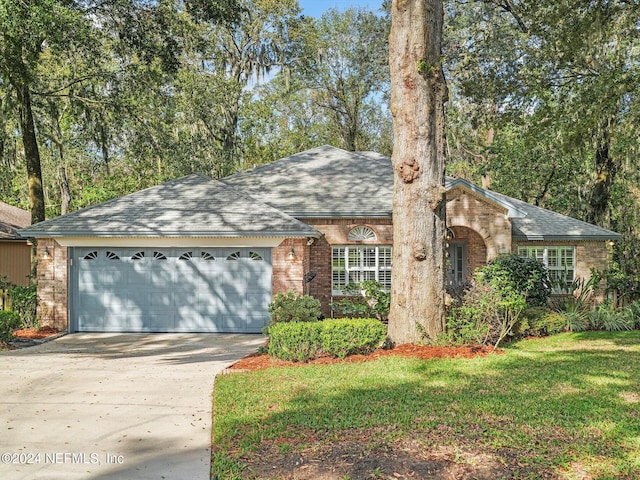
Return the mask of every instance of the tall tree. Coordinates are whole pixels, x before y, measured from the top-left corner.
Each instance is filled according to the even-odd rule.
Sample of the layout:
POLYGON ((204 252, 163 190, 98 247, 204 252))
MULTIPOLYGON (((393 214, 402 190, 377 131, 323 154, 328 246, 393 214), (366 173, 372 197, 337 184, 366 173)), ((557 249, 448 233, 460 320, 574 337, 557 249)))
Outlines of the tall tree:
POLYGON ((211 24, 199 24, 199 41, 193 45, 180 77, 180 86, 183 104, 187 109, 184 113, 191 121, 191 130, 187 136, 192 137, 197 150, 204 143, 212 157, 209 173, 217 177, 228 175, 240 166, 244 156, 242 140, 239 136, 242 108, 253 98, 252 89, 270 73, 287 69, 297 54, 297 44, 295 40, 300 34, 301 17, 297 0, 238 0, 235 9, 236 14, 230 20, 211 24))
POLYGON ((394 241, 391 303, 389 319, 389 335, 394 343, 409 343, 419 341, 424 335, 434 339, 445 327, 444 313, 445 303, 444 277, 445 273, 445 206, 444 171, 445 167, 444 104, 448 95, 441 60, 443 21, 443 0, 394 0, 392 4, 392 23, 389 46, 391 79, 391 108, 394 125, 394 143, 392 161, 394 170, 393 231, 394 241))
POLYGON ((640 62, 635 54, 640 48, 640 2, 616 0, 586 2, 579 0, 490 0, 458 2, 452 0, 447 3, 447 68, 451 73, 453 94, 457 100, 450 103, 450 118, 462 119, 454 124, 460 147, 454 153, 477 173, 489 173, 494 188, 504 193, 546 206, 620 232, 624 235, 616 248, 616 256, 632 273, 640 271, 634 244, 640 244, 640 227, 631 213, 636 189, 640 107, 637 87, 640 76, 640 62), (473 140, 473 133, 488 127, 495 128, 495 137, 490 146, 473 140), (487 118, 487 105, 494 105, 491 118, 487 118), (460 104, 467 108, 461 115, 460 104))
POLYGON ((33 223, 45 220, 45 208, 40 155, 37 138, 32 103, 32 86, 39 57, 45 46, 45 42, 55 38, 60 39, 65 27, 65 22, 69 20, 70 12, 56 1, 48 0, 39 0, 29 3, 12 0, 0 2, 0 75, 10 83, 17 99, 19 124, 25 156, 32 219, 33 223))
POLYGON ((310 97, 325 113, 330 120, 341 147, 351 151, 371 149, 382 126, 389 121, 387 108, 389 79, 388 54, 388 39, 389 19, 367 10, 351 8, 341 12, 331 8, 306 30, 304 55, 298 61, 303 81, 310 92, 310 97))

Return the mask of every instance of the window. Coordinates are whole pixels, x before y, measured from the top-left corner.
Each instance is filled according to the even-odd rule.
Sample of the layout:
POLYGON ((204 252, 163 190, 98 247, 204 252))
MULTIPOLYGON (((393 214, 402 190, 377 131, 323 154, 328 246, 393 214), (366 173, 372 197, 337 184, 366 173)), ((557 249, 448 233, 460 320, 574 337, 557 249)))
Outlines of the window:
POLYGON ((107 251, 106 254, 106 258, 112 260, 119 260, 120 258, 116 253, 111 251, 107 251))
POLYGON ((134 260, 140 260, 144 259, 145 255, 145 253, 144 251, 140 251, 132 255, 131 259, 134 260))
POLYGON ((202 250, 201 255, 202 260, 209 261, 215 261, 215 257, 209 253, 205 251, 203 251, 202 250))
POLYGON ((239 259, 241 255, 240 251, 236 251, 227 256, 226 260, 233 261, 237 260, 239 259))
POLYGON ((376 241, 377 237, 374 231, 369 227, 360 225, 355 227, 350 230, 347 237, 349 241, 360 241, 371 240, 376 241))
POLYGON ((88 260, 94 260, 98 258, 98 253, 97 251, 93 251, 91 252, 90 252, 83 257, 83 259, 88 260))
POLYGON ((167 260, 167 258, 165 254, 161 252, 157 251, 154 251, 153 254, 153 258, 156 260, 167 260))
POLYGON ((575 247, 545 246, 547 247, 519 247, 518 252, 519 256, 536 258, 546 266, 549 272, 549 276, 553 286, 553 293, 569 293, 569 288, 575 279, 575 247))
POLYGON ((342 246, 334 247, 332 251, 332 289, 334 295, 341 295, 343 286, 353 283, 360 283, 367 280, 375 280, 381 283, 384 290, 391 290, 391 271, 392 251, 391 246, 365 246, 342 246))
POLYGON ((193 252, 189 251, 187 252, 185 252, 179 256, 178 260, 183 260, 187 261, 192 259, 193 255, 193 252))
POLYGON ((251 251, 249 253, 249 258, 254 261, 262 261, 264 260, 262 256, 255 252, 251 251))

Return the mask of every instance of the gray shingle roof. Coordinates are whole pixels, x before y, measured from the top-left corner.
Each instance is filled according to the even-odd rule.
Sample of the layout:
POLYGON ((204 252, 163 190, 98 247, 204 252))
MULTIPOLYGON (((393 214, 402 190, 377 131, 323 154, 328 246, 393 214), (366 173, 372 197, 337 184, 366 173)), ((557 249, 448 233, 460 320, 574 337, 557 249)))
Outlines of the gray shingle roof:
MULTIPOLYGON (((224 178, 223 182, 243 190, 256 199, 298 218, 329 217, 381 217, 392 216, 393 174, 390 158, 371 152, 349 152, 326 145, 278 160, 270 164, 224 178)), ((467 188, 508 210, 514 238, 522 240, 566 240, 570 239, 593 240, 616 239, 620 234, 521 201, 477 186, 465 180, 446 178, 445 185, 448 190, 460 186, 467 188)))
POLYGON ((359 153, 349 152, 325 145, 287 157, 249 171, 234 174, 221 180, 225 183, 241 189, 258 200, 281 210, 296 218, 325 217, 381 217, 390 216, 392 212, 393 174, 389 158, 371 152, 359 153))
POLYGON ((495 192, 490 192, 500 198, 506 199, 526 214, 523 218, 512 218, 512 232, 513 238, 521 240, 569 240, 573 239, 590 240, 614 240, 620 237, 618 233, 533 205, 495 192))
POLYGON ((18 234, 18 229, 29 226, 31 222, 31 216, 30 212, 21 209, 0 201, 0 240, 23 240, 25 239, 18 234))
POLYGON ((280 236, 284 237, 315 236, 320 235, 314 228, 272 207, 263 204, 219 182, 204 176, 195 174, 184 177, 91 207, 33 225, 20 231, 23 236, 34 237, 67 236, 101 236, 120 237, 143 236, 184 236, 201 237, 280 236))

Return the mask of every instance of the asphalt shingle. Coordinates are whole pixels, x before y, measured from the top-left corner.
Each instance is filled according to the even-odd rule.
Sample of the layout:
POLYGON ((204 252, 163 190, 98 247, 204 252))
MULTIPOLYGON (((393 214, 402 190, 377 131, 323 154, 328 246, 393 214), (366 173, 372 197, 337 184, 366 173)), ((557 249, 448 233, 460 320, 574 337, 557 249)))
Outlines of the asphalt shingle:
MULTIPOLYGON (((237 173, 223 179, 225 183, 243 190, 257 200, 279 209, 297 218, 332 217, 389 217, 392 213, 393 183, 393 172, 390 158, 371 152, 350 152, 326 145, 293 155, 245 172, 237 173)), ((527 203, 477 186, 461 179, 447 178, 444 185, 448 189, 460 186, 470 189, 490 201, 499 203, 508 210, 514 238, 522 240, 587 240, 616 239, 620 234, 527 203)))
POLYGON ((229 237, 244 236, 318 236, 318 232, 312 227, 272 207, 265 205, 222 183, 205 176, 193 174, 113 200, 30 226, 20 231, 23 236, 41 237, 46 236, 213 236, 229 237))
POLYGON ((23 238, 18 233, 18 229, 29 226, 31 222, 31 214, 27 211, 0 201, 0 240, 18 240, 23 238))

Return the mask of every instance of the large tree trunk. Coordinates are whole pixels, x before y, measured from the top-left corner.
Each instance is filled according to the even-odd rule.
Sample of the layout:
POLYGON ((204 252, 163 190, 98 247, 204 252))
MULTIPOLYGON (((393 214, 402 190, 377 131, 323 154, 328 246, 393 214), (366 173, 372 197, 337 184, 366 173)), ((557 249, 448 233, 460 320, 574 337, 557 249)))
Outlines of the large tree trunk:
POLYGON ((393 229, 394 242, 391 302, 388 333, 394 344, 413 343, 426 338, 434 338, 445 329, 444 315, 445 238, 444 154, 445 150, 444 125, 444 103, 448 94, 441 64, 441 50, 443 19, 443 0, 393 0, 390 42, 391 100, 394 129, 394 145, 392 159, 394 170, 393 229))
POLYGON ((614 181, 621 166, 619 160, 611 157, 610 152, 610 140, 609 125, 602 128, 595 154, 596 178, 589 200, 589 210, 586 216, 586 221, 593 224, 603 227, 608 227, 607 215, 609 207, 614 181))
POLYGON ((31 103, 31 98, 29 88, 26 84, 15 85, 19 106, 19 117, 26 163, 28 187, 29 191, 31 208, 32 223, 36 223, 45 220, 45 207, 40 158, 36 135, 31 103))

